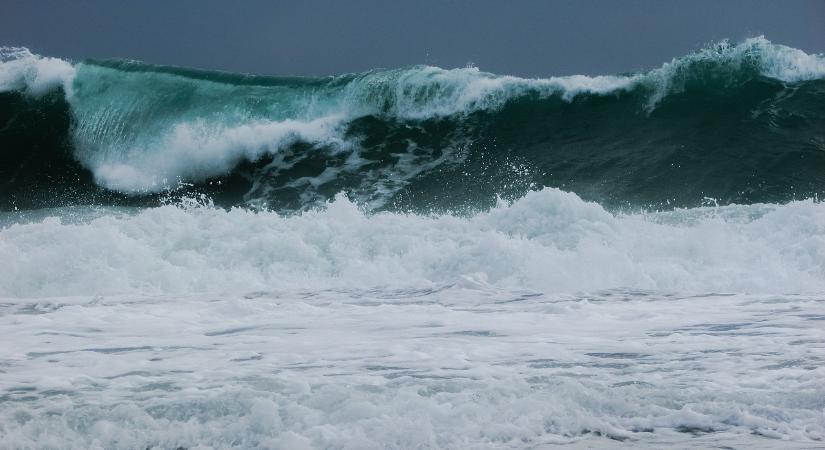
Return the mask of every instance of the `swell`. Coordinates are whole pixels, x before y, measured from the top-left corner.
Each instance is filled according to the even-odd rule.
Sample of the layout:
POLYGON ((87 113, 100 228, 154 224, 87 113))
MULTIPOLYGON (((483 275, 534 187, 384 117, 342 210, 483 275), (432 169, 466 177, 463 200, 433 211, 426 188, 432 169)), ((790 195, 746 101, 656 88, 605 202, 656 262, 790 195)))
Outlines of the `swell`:
POLYGON ((489 74, 471 68, 448 70, 424 66, 321 78, 253 76, 149 65, 132 61, 88 61, 76 64, 33 55, 21 49, 0 51, 0 139, 4 177, 0 208, 27 208, 73 204, 158 204, 170 196, 204 192, 223 205, 243 205, 284 210, 304 209, 344 192, 368 208, 421 211, 490 208, 498 197, 517 198, 542 186, 558 187, 611 207, 654 207, 697 206, 711 198, 720 203, 782 202, 821 195, 825 186, 825 59, 755 37, 735 46, 724 41, 645 73, 615 76, 527 79, 489 74))

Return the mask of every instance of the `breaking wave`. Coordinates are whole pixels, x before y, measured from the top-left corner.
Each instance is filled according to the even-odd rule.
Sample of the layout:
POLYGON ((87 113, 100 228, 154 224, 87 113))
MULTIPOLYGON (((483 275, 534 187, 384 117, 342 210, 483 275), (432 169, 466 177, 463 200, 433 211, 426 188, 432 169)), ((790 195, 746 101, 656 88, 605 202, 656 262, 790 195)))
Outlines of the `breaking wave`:
POLYGON ((698 206, 708 196, 722 203, 781 202, 820 195, 825 184, 825 140, 821 125, 825 112, 825 58, 754 37, 738 44, 721 42, 647 72, 612 76, 576 76, 529 79, 489 74, 472 67, 452 70, 423 66, 320 78, 255 76, 157 66, 131 61, 87 61, 76 63, 34 55, 24 49, 4 48, 0 55, 0 141, 6 149, 2 166, 8 173, 3 206, 25 208, 74 204, 158 204, 158 194, 186 186, 210 194, 221 204, 297 210, 320 204, 343 192, 368 208, 418 211, 490 208, 498 195, 513 199, 544 186, 570 189, 586 199, 617 206, 698 206))
POLYGON ((354 288, 360 286, 418 287, 470 282, 512 289, 523 288, 552 293, 628 288, 670 292, 825 292, 825 207, 810 200, 781 205, 758 205, 702 208, 655 213, 613 215, 600 206, 559 190, 545 189, 470 217, 409 215, 394 213, 366 214, 343 196, 322 209, 289 216, 236 208, 228 211, 207 206, 170 206, 93 215, 50 210, 25 222, 6 225, 0 241, 0 260, 16 262, 0 274, 0 297, 207 292, 233 293, 263 290, 294 289, 309 285, 317 289, 354 288))

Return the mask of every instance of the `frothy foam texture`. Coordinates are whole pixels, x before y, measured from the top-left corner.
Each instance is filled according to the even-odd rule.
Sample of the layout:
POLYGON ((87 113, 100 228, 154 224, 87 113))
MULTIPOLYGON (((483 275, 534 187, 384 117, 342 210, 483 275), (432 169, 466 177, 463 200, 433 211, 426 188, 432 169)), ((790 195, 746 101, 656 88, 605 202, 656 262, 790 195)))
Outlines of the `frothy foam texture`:
MULTIPOLYGON (((517 211, 500 210, 472 225, 456 219, 379 218, 370 223, 345 202, 320 215, 341 224, 313 225, 319 216, 300 222, 311 229, 280 231, 277 217, 165 210, 125 221, 86 225, 85 255, 60 254, 57 264, 41 266, 41 294, 72 265, 86 284, 66 283, 67 292, 103 291, 105 283, 130 281, 121 277, 124 265, 146 263, 161 253, 138 248, 141 241, 163 239, 144 224, 156 219, 159 233, 166 233, 164 263, 148 269, 170 289, 193 285, 252 290, 267 276, 267 285, 303 284, 297 289, 244 292, 0 299, 0 442, 11 448, 555 448, 569 442, 574 448, 814 448, 825 439, 822 345, 825 304, 820 295, 690 295, 621 289, 586 294, 543 294, 532 290, 499 288, 484 281, 483 274, 451 284, 325 289, 307 264, 337 275, 342 286, 356 278, 367 284, 388 281, 370 276, 398 275, 405 257, 410 278, 391 280, 397 284, 414 283, 423 273, 461 273, 463 261, 500 272, 524 269, 511 248, 517 240, 557 241, 565 263, 572 263, 562 281, 557 266, 534 267, 524 281, 557 290, 572 279, 587 287, 606 283, 605 270, 618 275, 643 254, 657 253, 670 285, 708 282, 707 289, 748 283, 777 289, 793 284, 812 286, 794 263, 799 228, 780 239, 763 228, 786 225, 776 214, 800 215, 806 232, 814 230, 811 204, 790 205, 782 211, 764 212, 750 225, 698 219, 695 230, 664 225, 641 226, 648 243, 636 242, 635 256, 580 250, 589 267, 575 262, 579 235, 595 237, 588 247, 610 247, 597 237, 618 237, 630 225, 607 222, 598 207, 559 217, 569 234, 517 211), (199 240, 206 233, 188 227, 205 225, 246 248, 226 254, 226 243, 199 240), (189 269, 203 264, 204 247, 219 255, 201 277, 189 269), (365 224, 378 235, 351 248, 354 234, 364 240, 365 224), (730 281, 712 277, 697 266, 723 271, 730 281), (709 242, 671 240, 709 233, 709 242), (495 229, 502 219, 519 239, 495 229), (505 219, 509 214, 528 221, 517 226, 505 219), (742 250, 742 239, 755 243, 753 252, 742 250), (89 242, 97 237, 103 245, 93 250, 89 242)), ((133 278, 129 289, 157 290, 154 280, 133 278)), ((74 251, 73 243, 48 241, 50 248, 74 251)), ((525 260, 535 260, 536 250, 522 242, 525 260)), ((45 235, 28 226, 32 241, 45 235)))
POLYGON ((44 57, 32 54, 28 49, 15 47, 0 47, 0 92, 23 91, 35 96, 39 96, 59 87, 63 88, 67 95, 71 95, 71 87, 76 71, 71 63, 58 58, 44 57))
POLYGON ((585 202, 573 194, 547 188, 507 205, 470 217, 391 214, 364 215, 357 206, 341 196, 325 209, 288 217, 236 209, 229 211, 207 208, 184 209, 168 206, 122 215, 109 215, 82 223, 63 223, 57 216, 39 222, 7 226, 0 235, 0 259, 16 262, 0 274, 0 295, 15 297, 133 293, 234 292, 313 286, 336 288, 372 285, 401 286, 452 283, 467 279, 505 288, 524 288, 547 292, 566 292, 626 288, 687 292, 825 292, 825 207, 808 200, 784 205, 755 205, 679 211, 664 214, 612 215, 597 204, 585 202))
POLYGON ((179 179, 202 179, 204 174, 218 175, 228 172, 242 160, 254 161, 267 154, 275 154, 279 149, 297 141, 335 146, 344 149, 347 145, 335 130, 339 122, 334 118, 325 118, 307 122, 293 121, 251 123, 215 130, 202 121, 177 125, 163 140, 159 147, 167 150, 158 152, 151 148, 135 148, 130 151, 144 155, 139 167, 125 163, 114 163, 103 160, 95 167, 94 172, 97 181, 108 188, 127 192, 140 190, 155 191, 174 184, 179 179))

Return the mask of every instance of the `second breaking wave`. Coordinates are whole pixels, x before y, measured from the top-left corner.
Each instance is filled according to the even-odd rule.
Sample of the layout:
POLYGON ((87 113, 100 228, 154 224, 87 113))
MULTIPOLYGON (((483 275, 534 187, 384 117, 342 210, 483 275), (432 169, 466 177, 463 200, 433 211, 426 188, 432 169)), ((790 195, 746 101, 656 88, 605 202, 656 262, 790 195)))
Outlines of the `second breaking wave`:
POLYGON ((0 274, 0 297, 39 297, 126 294, 147 295, 202 292, 244 293, 257 291, 300 290, 312 285, 314 290, 393 289, 433 289, 458 284, 480 289, 523 289, 547 293, 591 292, 616 289, 683 293, 731 292, 788 293, 816 293, 825 291, 825 205, 808 200, 781 205, 756 204, 637 214, 612 214, 600 206, 553 188, 530 193, 511 204, 501 202, 489 211, 466 217, 390 213, 366 214, 342 195, 322 209, 287 216, 238 208, 227 210, 194 204, 186 208, 171 206, 105 212, 62 210, 30 211, 23 221, 3 226, 0 242, 0 260, 16 262, 0 274))

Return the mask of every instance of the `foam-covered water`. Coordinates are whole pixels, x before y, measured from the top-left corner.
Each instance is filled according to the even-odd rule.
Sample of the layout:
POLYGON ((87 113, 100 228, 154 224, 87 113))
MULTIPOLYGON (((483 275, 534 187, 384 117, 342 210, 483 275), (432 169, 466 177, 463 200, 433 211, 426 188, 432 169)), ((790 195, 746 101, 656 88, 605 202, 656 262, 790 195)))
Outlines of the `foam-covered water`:
POLYGON ((159 207, 65 223, 61 212, 43 220, 6 226, 0 241, 0 260, 15 262, 0 274, 0 296, 29 297, 70 295, 157 294, 204 292, 239 292, 312 286, 316 288, 355 288, 367 286, 422 287, 451 283, 468 276, 506 289, 524 288, 549 293, 602 290, 628 287, 670 292, 729 292, 806 293, 825 292, 825 207, 814 201, 804 201, 781 205, 746 205, 638 214, 611 214, 597 204, 585 202, 575 195, 552 189, 532 193, 510 205, 503 202, 493 210, 467 217, 447 215, 427 216, 387 213, 368 215, 342 196, 325 208, 292 216, 238 209, 159 207))
POLYGON ((719 294, 688 296, 645 291, 614 290, 582 295, 557 295, 498 288, 469 277, 428 288, 312 289, 261 291, 238 295, 91 296, 3 300, 2 354, 0 437, 9 448, 552 448, 551 443, 612 448, 611 440, 652 448, 666 446, 706 448, 711 445, 748 446, 754 448, 817 448, 825 437, 823 361, 825 302, 818 296, 719 294))
POLYGON ((0 260, 15 262, 0 274, 3 351, 0 355, 0 438, 12 448, 534 448, 561 443, 610 444, 605 438, 654 447, 670 445, 705 447, 710 441, 769 448, 779 445, 816 446, 825 436, 825 365, 821 356, 825 342, 825 207, 813 201, 614 215, 569 193, 548 189, 470 217, 364 213, 343 197, 323 209, 293 216, 196 206, 112 211, 45 211, 9 216, 0 235, 0 260))
POLYGON ((68 62, 7 48, 0 50, 0 377, 0 449, 280 449, 491 448, 818 448, 825 439, 825 208, 818 199, 825 190, 825 58, 756 38, 734 45, 724 41, 639 74, 525 79, 466 69, 415 67, 322 78, 264 77, 162 67, 131 61, 68 62))

